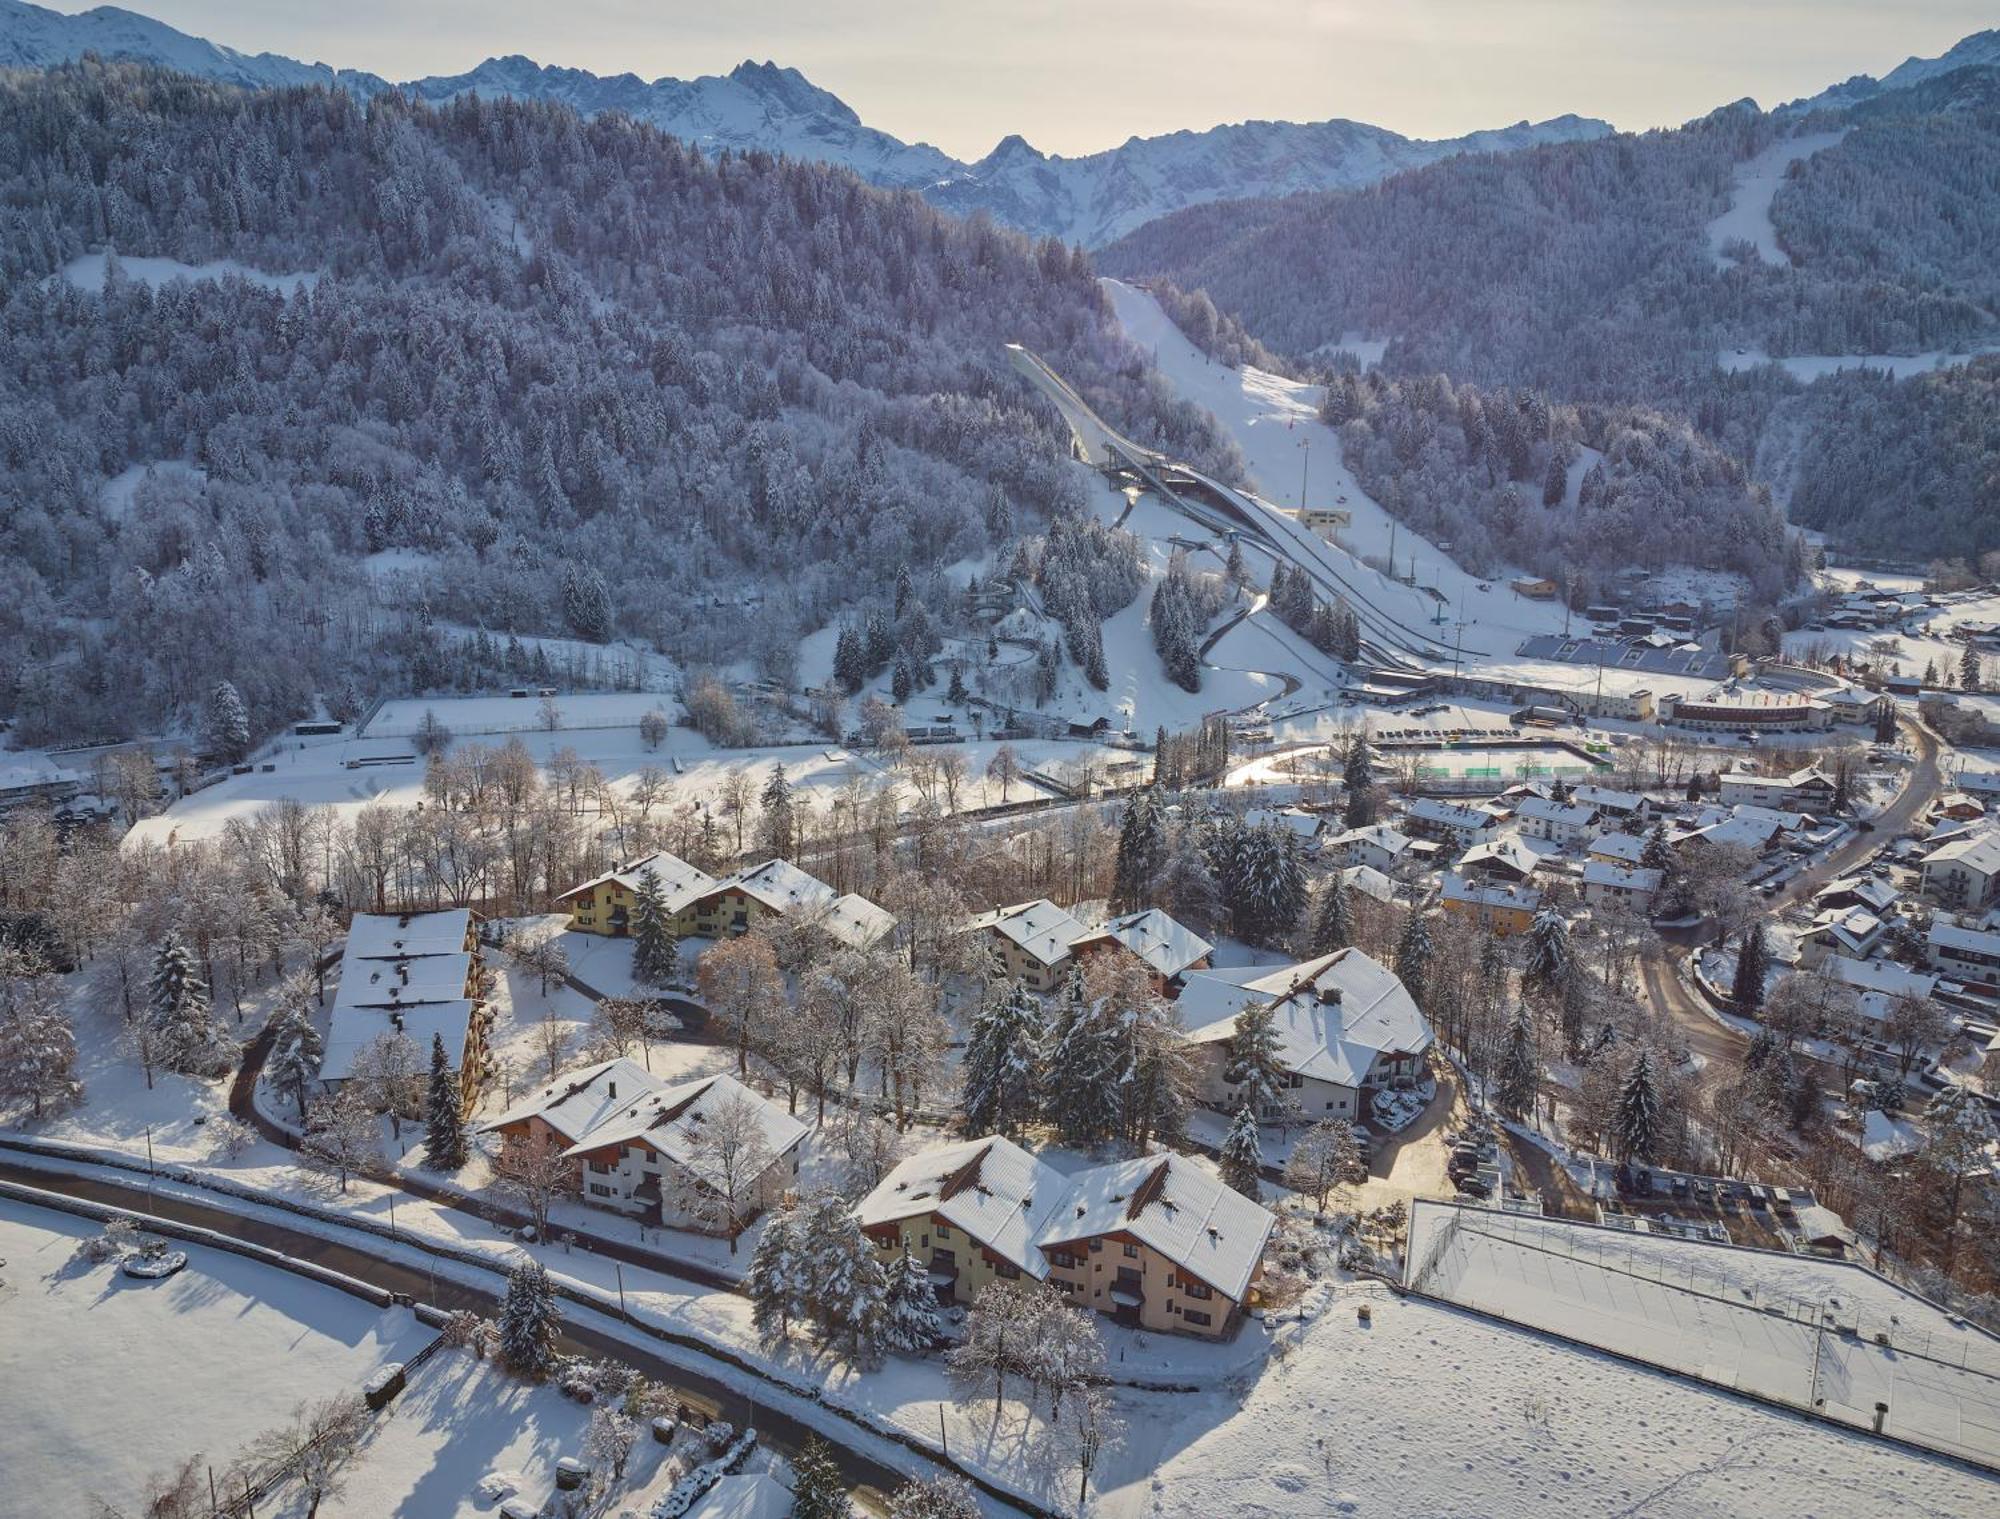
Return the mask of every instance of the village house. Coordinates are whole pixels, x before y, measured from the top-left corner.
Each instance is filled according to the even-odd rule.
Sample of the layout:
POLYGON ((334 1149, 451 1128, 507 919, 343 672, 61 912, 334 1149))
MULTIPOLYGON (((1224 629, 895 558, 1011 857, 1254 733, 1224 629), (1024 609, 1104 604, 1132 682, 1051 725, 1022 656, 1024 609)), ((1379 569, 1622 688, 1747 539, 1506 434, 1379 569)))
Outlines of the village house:
POLYGON ((1856 1007, 1861 1016, 1878 1026, 1886 1023, 1896 1002, 1904 996, 1926 1001, 1936 993, 1939 978, 1934 974, 1923 973, 1886 959, 1859 960, 1837 955, 1826 955, 1816 969, 1852 989, 1856 997, 1856 1007))
POLYGON ((1600 834, 1589 843, 1586 859, 1590 861, 1599 861, 1628 868, 1640 865, 1643 861, 1647 840, 1644 836, 1621 832, 1606 832, 1600 834))
POLYGON ((1885 916, 1893 909, 1898 898, 1896 888, 1889 880, 1871 874, 1844 877, 1834 880, 1815 892, 1812 899, 1815 911, 1861 907, 1880 917, 1885 916))
POLYGON ((1626 867, 1594 860, 1586 863, 1582 873, 1582 897, 1587 905, 1600 910, 1622 911, 1639 916, 1647 916, 1665 878, 1660 870, 1643 867, 1626 867))
POLYGON ((658 878, 670 920, 678 920, 694 902, 717 885, 715 879, 691 864, 665 851, 657 851, 582 883, 557 897, 556 902, 570 914, 570 930, 612 937, 622 937, 630 934, 632 912, 639 892, 642 875, 649 869, 658 878))
POLYGON ((857 1219, 886 1265, 907 1250, 926 1265, 941 1301, 969 1304, 993 1281, 1044 1281, 1070 1300, 1134 1328, 1219 1338, 1234 1330, 1243 1309, 1256 1303, 1256 1284, 1275 1219, 1263 1207, 1223 1185, 1211 1172, 1169 1152, 1088 1168, 1066 1177, 1005 1138, 990 1135, 928 1150, 902 1160, 856 1207, 857 1219))
POLYGON ((1337 866, 1364 864, 1391 876, 1404 861, 1414 859, 1415 840, 1387 824, 1377 824, 1372 826, 1348 831, 1327 840, 1323 847, 1323 854, 1328 861, 1337 866))
POLYGON ((1541 857, 1516 835, 1509 833, 1477 845, 1467 851, 1458 864, 1458 873, 1470 877, 1479 877, 1502 883, 1521 883, 1531 879, 1541 862, 1541 857))
POLYGON ((1526 834, 1566 848, 1586 844, 1600 831, 1602 820, 1598 809, 1575 802, 1565 803, 1546 798, 1528 797, 1519 804, 1517 813, 1526 834))
POLYGON ((349 927, 318 1077, 327 1091, 336 1091, 354 1074, 363 1051, 386 1034, 408 1039, 420 1063, 429 1063, 434 1039, 441 1039, 450 1066, 458 1078, 461 1112, 470 1113, 493 1066, 487 1044, 493 1014, 484 1001, 483 972, 472 913, 462 908, 425 913, 394 915, 355 914, 349 927))
POLYGON ((571 889, 556 899, 570 913, 570 929, 611 937, 629 937, 642 875, 650 869, 660 881, 668 932, 678 939, 690 936, 717 938, 741 934, 765 919, 809 915, 828 936, 848 948, 869 948, 889 937, 897 926, 893 914, 857 894, 837 895, 831 887, 786 861, 777 858, 719 880, 665 851, 643 857, 571 889))
POLYGON ((1955 911, 1978 912, 1993 904, 2000 891, 2000 833, 1985 831, 1961 835, 1924 855, 1921 871, 1921 892, 1939 905, 1955 911))
POLYGON ((1095 955, 1122 951, 1137 959, 1150 973, 1156 992, 1167 997, 1177 997, 1185 974, 1208 967, 1212 945, 1159 909, 1148 909, 1114 918, 1072 940, 1069 950, 1081 964, 1095 955))
POLYGON ((1864 907, 1853 906, 1844 908, 1828 908, 1816 914, 1812 927, 1801 936, 1799 942, 1800 963, 1809 968, 1818 966, 1831 955, 1857 960, 1869 960, 1881 946, 1887 927, 1881 919, 1864 907))
POLYGON ((1385 904, 1393 904, 1396 899, 1396 884, 1390 877, 1368 865, 1351 865, 1339 870, 1338 875, 1348 890, 1360 893, 1385 904))
POLYGON ((797 1186, 801 1148, 810 1128, 726 1073, 669 1085, 629 1059, 619 1058, 560 1077, 536 1089, 480 1130, 500 1135, 503 1151, 546 1135, 575 1163, 573 1190, 588 1203, 656 1224, 726 1233, 729 1215, 740 1225, 797 1186), (717 1200, 714 1208, 690 1211, 685 1205, 697 1193, 717 1200))
POLYGON ((1806 767, 1782 776, 1769 776, 1741 770, 1726 772, 1719 777, 1719 799, 1726 806, 1746 805, 1817 814, 1830 810, 1834 801, 1835 785, 1815 767, 1806 767))
POLYGON ((1541 894, 1529 885, 1504 883, 1491 878, 1447 874, 1440 886, 1440 907, 1446 914, 1467 919, 1498 937, 1504 938, 1527 932, 1541 904, 1541 894))
MULTIPOLYGON (((1229 1113, 1240 1103, 1236 1088, 1224 1078, 1237 1015, 1247 1007, 1269 1003, 1273 1008, 1280 1060, 1287 1073, 1291 1095, 1306 1123, 1329 1117, 1353 1120, 1366 1117, 1368 1096, 1376 1089, 1408 1087, 1420 1078, 1433 1038, 1431 1029, 1401 981, 1392 972, 1357 948, 1349 948, 1286 967, 1241 967, 1200 972, 1188 977, 1179 1003, 1183 1022, 1198 1057, 1197 1092, 1202 1104, 1229 1113)), ((1257 1115, 1276 1122, 1287 1115, 1280 1109, 1257 1115)))
POLYGON ((1629 826, 1650 819, 1654 811, 1654 803, 1641 793, 1622 791, 1587 783, 1578 785, 1573 789, 1572 800, 1575 804, 1595 809, 1605 819, 1629 826))
POLYGON ((962 931, 985 935, 1007 974, 1039 994, 1054 991, 1072 963, 1071 944, 1088 932, 1087 926, 1045 898, 995 909, 970 920, 962 931))
POLYGON ((1927 955, 1930 968, 1955 980, 1990 987, 2000 986, 2000 932, 1961 926, 1941 916, 1934 921, 1927 938, 1927 955))
POLYGON ((1404 825, 1412 835, 1464 849, 1491 837, 1498 824, 1498 819, 1493 813, 1480 808, 1433 798, 1414 798, 1403 809, 1404 825))

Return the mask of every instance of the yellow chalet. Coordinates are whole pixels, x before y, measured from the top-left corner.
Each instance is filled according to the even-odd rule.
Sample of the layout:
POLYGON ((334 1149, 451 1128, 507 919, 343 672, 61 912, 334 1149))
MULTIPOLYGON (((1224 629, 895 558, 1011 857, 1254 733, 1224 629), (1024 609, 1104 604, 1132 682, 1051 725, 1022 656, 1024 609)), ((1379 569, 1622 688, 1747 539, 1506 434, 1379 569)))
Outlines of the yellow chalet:
POLYGON ((742 934, 763 918, 810 914, 828 936, 848 948, 866 949, 880 942, 895 931, 895 916, 857 894, 837 895, 830 886, 788 862, 778 858, 718 880, 668 852, 657 852, 581 884, 556 899, 568 910, 571 930, 611 937, 629 937, 642 874, 650 868, 660 880, 669 932, 677 939, 693 935, 718 938, 742 934))
POLYGON ((705 894, 717 888, 717 880, 691 864, 665 851, 655 852, 578 885, 556 899, 568 911, 572 930, 611 937, 628 936, 643 873, 650 868, 660 879, 670 925, 705 894))

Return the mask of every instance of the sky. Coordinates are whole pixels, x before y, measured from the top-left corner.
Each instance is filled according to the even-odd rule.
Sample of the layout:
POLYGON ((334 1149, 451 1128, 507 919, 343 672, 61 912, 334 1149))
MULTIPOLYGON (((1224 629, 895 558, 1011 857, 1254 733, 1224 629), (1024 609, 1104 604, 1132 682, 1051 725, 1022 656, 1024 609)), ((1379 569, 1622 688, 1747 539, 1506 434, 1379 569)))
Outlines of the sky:
MULTIPOLYGON (((270 51, 399 79, 464 72, 486 57, 519 52, 547 64, 655 78, 725 72, 746 57, 791 65, 843 99, 870 125, 970 160, 1016 132, 1047 153, 1084 154, 1139 137, 1250 119, 1309 121, 1341 116, 1427 138, 1574 112, 1630 129, 1676 124, 1746 95, 1769 107, 1862 72, 1879 76, 1909 56, 1934 56, 1968 33, 2000 25, 2000 0, 1067 0, 384 0, 128 0, 127 8, 243 51, 270 51)), ((40 0, 58 11, 90 8, 77 0, 40 0)))

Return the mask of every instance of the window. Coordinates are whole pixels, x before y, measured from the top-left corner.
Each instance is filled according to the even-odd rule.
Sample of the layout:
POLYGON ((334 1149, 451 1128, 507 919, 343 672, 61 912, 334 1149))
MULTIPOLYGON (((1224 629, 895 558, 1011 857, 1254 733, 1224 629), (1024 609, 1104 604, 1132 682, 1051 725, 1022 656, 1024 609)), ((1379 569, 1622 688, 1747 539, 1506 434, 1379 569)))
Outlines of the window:
POLYGON ((1135 1244, 1127 1243, 1122 1246, 1123 1257, 1129 1259, 1138 1259, 1140 1255, 1139 1247, 1135 1244))
POLYGON ((1211 1314, 1190 1309, 1185 1311, 1182 1316, 1185 1323, 1206 1327, 1212 1324, 1211 1314))
POLYGON ((613 1190, 609 1185, 593 1182, 589 1184, 590 1195, 607 1198, 613 1196, 613 1190))
POLYGON ((1093 1254, 1101 1251, 1103 1247, 1103 1241, 1100 1239, 1092 1239, 1089 1243, 1089 1249, 1093 1254))
POLYGON ((1181 1281, 1181 1289, 1192 1299, 1200 1301, 1210 1300, 1213 1296, 1213 1289, 1206 1285, 1186 1278, 1181 1281))
POLYGON ((1047 1253, 1052 1266, 1065 1269, 1078 1269, 1084 1264, 1081 1257, 1067 1251, 1052 1250, 1047 1253))
POLYGON ((589 1170, 593 1173, 603 1175, 611 1174, 614 1168, 611 1163, 593 1159, 588 1162, 589 1170))
POLYGON ((1020 1269, 1011 1262, 997 1260, 993 1263, 996 1276, 1003 1280, 1017 1280, 1020 1276, 1020 1269))
POLYGON ((946 1224, 940 1223, 936 1227, 937 1238, 941 1240, 949 1240, 952 1236, 951 1228, 946 1224))

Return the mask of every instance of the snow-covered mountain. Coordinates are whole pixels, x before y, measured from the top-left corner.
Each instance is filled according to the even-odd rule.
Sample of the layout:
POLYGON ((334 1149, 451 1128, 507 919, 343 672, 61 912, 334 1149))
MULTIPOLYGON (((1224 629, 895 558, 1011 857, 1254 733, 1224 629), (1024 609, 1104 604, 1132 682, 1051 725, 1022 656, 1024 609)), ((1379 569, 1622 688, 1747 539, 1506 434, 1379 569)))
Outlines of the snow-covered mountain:
POLYGON ((1967 36, 1938 58, 1910 57, 1879 80, 1869 75, 1857 75, 1813 96, 1779 107, 1780 113, 1795 113, 1816 108, 1845 106, 1893 90, 1908 88, 1961 68, 2000 67, 2000 29, 1991 29, 1967 36))
POLYGON ((1461 152, 1498 151, 1605 134, 1608 124, 1569 116, 1436 142, 1416 141, 1375 126, 1339 120, 1308 124, 1254 122, 1131 140, 1106 152, 1071 158, 1045 156, 1014 135, 977 163, 964 163, 925 143, 908 143, 864 124, 851 107, 792 68, 746 61, 725 76, 654 80, 545 66, 521 56, 493 58, 464 74, 423 78, 395 87, 377 76, 265 54, 252 56, 191 36, 149 18, 109 6, 69 16, 18 0, 0 0, 0 66, 42 67, 94 52, 106 57, 139 59, 252 88, 307 84, 339 85, 365 97, 393 87, 435 103, 466 94, 558 101, 588 115, 616 109, 707 148, 761 149, 849 167, 874 184, 920 190, 936 203, 961 215, 983 209, 1004 224, 1098 246, 1166 212, 1225 198, 1364 186, 1401 170, 1461 152))
POLYGON ((1379 127, 1342 119, 1306 124, 1259 121, 1129 140, 1113 150, 1072 158, 1042 155, 1016 134, 1005 139, 988 156, 934 185, 925 193, 939 206, 964 214, 983 209, 1002 222, 1093 246, 1101 246, 1168 212, 1227 198, 1282 196, 1305 191, 1358 188, 1411 168, 1464 152, 1506 152, 1541 144, 1604 136, 1612 129, 1603 121, 1569 115, 1440 141, 1415 140, 1379 127))

